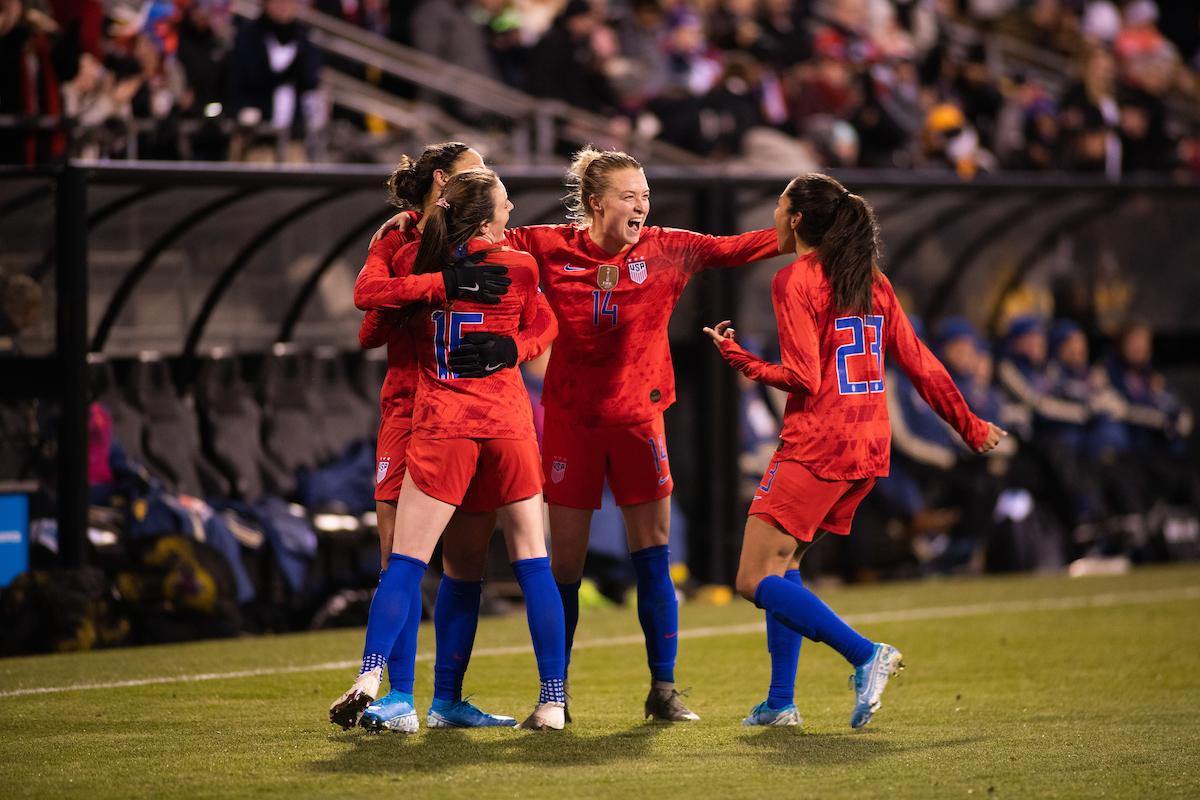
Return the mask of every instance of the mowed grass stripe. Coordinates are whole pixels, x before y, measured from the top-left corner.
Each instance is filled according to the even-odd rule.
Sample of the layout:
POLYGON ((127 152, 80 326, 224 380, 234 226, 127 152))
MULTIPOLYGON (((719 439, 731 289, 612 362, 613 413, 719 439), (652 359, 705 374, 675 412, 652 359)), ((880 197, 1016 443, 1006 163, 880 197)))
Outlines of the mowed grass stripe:
MULTIPOLYGON (((997 614, 1010 614, 1160 603, 1200 599, 1200 586, 1126 592, 1110 592, 1080 596, 925 607, 890 611, 848 614, 844 618, 849 625, 862 625, 940 620, 997 614)), ((181 675, 48 687, 30 687, 0 692, 2 698, 81 691, 104 690, 167 684, 272 676, 348 669, 359 665, 359 660, 342 660, 303 665, 181 675)), ((755 634, 766 630, 763 622, 682 629, 679 636, 692 639, 755 634)), ((581 641, 574 644, 575 650, 640 645, 645 640, 638 634, 581 641)), ((533 649, 528 645, 478 648, 472 653, 473 658, 530 654, 533 649)), ((418 655, 418 661, 432 661, 432 654, 418 655)))

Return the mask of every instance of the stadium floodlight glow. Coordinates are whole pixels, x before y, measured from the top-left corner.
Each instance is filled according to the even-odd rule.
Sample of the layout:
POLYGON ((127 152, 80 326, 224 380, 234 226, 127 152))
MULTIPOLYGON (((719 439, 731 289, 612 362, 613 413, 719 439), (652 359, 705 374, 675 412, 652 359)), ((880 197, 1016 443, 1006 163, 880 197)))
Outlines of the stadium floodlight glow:
POLYGON ((205 105, 204 110, 204 116, 208 118, 214 118, 220 116, 223 110, 223 105, 219 102, 212 102, 205 105))

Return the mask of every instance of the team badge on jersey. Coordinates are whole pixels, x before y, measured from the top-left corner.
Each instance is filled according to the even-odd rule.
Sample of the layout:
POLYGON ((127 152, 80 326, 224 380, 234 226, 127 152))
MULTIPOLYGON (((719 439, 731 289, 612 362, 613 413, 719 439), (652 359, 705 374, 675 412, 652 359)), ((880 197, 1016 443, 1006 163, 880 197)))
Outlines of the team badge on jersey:
POLYGON ((387 474, 390 467, 390 457, 378 460, 376 482, 377 485, 383 482, 387 474))
POLYGON ((639 285, 645 282, 648 276, 646 262, 644 261, 628 262, 629 276, 633 283, 639 285))
POLYGON ((616 287, 619 279, 619 267, 609 264, 599 265, 597 272, 597 284, 601 290, 610 291, 616 287))
POLYGON ((552 482, 556 484, 561 483, 565 476, 566 464, 565 460, 557 459, 552 462, 551 477, 552 482))

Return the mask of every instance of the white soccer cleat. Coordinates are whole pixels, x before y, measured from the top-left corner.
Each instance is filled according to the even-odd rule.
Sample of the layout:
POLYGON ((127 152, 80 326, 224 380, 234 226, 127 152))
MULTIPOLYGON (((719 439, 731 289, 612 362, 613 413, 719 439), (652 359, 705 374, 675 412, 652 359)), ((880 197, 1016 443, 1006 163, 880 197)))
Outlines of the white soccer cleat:
POLYGON ((877 643, 874 647, 872 658, 856 669, 850 680, 851 686, 856 694, 856 701, 850 723, 852 728, 858 729, 866 725, 881 706, 881 696, 889 680, 898 674, 904 667, 901 652, 889 644, 877 643))
POLYGON ((537 705, 529 717, 517 727, 521 729, 532 730, 562 730, 565 725, 565 704, 561 702, 544 702, 537 705))
POLYGON ((378 696, 382 678, 382 666, 359 675, 350 689, 348 690, 331 705, 329 712, 330 721, 346 730, 353 728, 358 722, 361 714, 378 696))

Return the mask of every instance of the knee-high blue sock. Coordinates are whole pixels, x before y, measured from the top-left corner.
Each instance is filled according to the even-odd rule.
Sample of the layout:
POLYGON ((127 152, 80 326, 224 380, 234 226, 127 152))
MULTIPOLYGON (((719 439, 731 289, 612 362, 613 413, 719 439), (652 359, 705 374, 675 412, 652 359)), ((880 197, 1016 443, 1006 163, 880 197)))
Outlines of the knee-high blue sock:
POLYGON ((556 583, 562 603, 564 614, 565 650, 564 671, 564 678, 568 675, 574 638, 579 618, 579 593, 581 585, 581 580, 571 583, 556 583))
POLYGON ((383 575, 370 608, 364 647, 362 672, 384 666, 406 623, 414 597, 419 597, 419 584, 427 566, 424 561, 393 553, 389 560, 389 567, 383 575))
POLYGON ((436 648, 434 672, 434 701, 452 703, 462 700, 462 684, 469 663, 478 624, 482 581, 460 581, 443 573, 439 587, 434 613, 436 648))
MULTIPOLYGON (((794 703, 794 690, 799 657, 803 636, 780 622, 767 611, 766 622, 767 645, 771 661, 771 676, 767 701, 770 708, 781 709, 794 703)), ((784 575, 785 579, 799 586, 803 586, 799 570, 787 570, 784 575)))
POLYGON ((403 693, 411 705, 414 685, 418 635, 422 614, 422 601, 419 579, 412 587, 408 614, 403 627, 388 656, 387 665, 390 686, 392 690, 403 693))
POLYGON ((642 549, 631 553, 637 579, 637 593, 638 615, 644 633, 649 667, 653 681, 668 683, 674 683, 674 670, 677 653, 678 619, 678 603, 670 573, 669 554, 668 546, 662 545, 642 549))
POLYGON ((755 592, 755 604, 766 611, 777 620, 807 638, 828 644, 855 667, 863 665, 873 653, 873 643, 852 629, 818 597, 805 587, 798 585, 778 576, 768 576, 761 581, 755 592))
POLYGON ((564 682, 565 676, 565 633, 562 601, 556 588, 550 568, 549 557, 518 560, 511 564, 524 595, 528 621, 541 683, 539 702, 565 702, 564 682))

